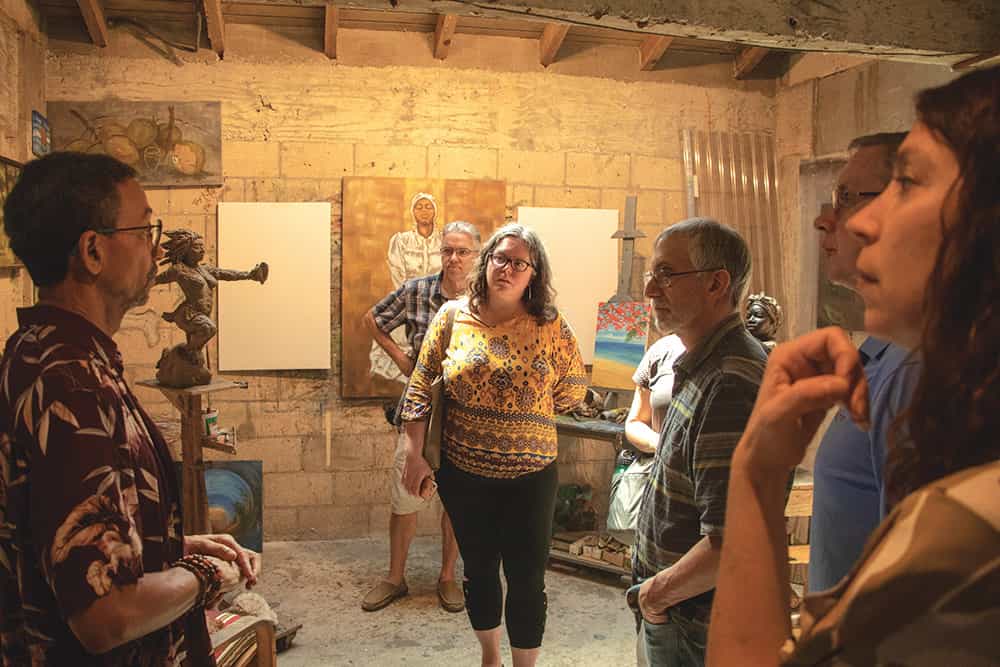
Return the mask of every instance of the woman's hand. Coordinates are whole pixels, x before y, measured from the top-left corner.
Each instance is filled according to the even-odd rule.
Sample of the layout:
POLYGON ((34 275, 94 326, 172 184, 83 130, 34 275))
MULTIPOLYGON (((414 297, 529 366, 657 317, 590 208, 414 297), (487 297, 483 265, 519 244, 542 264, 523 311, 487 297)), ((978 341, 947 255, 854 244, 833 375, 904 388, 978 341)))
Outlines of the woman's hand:
POLYGON ((811 439, 831 406, 842 402, 860 428, 868 429, 868 386, 858 352, 844 331, 837 327, 830 327, 810 333, 778 346, 770 356, 754 408, 740 445, 743 460, 753 471, 786 473, 800 463, 811 439))
POLYGON ((208 534, 204 535, 187 536, 184 539, 184 554, 203 554, 233 565, 241 576, 246 580, 248 589, 255 585, 261 569, 261 559, 260 554, 241 547, 231 535, 225 534, 208 534))
POLYGON ((419 451, 415 452, 409 451, 405 460, 402 481, 404 487, 409 494, 417 497, 421 497, 421 488, 425 479, 434 475, 427 461, 419 451))

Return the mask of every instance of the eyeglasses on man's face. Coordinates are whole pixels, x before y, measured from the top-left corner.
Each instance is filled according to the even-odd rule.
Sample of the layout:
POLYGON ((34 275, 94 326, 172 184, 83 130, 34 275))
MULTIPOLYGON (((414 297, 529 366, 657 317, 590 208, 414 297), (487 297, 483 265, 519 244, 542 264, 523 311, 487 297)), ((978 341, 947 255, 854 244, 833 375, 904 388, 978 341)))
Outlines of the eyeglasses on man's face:
POLYGON ((724 267, 719 267, 677 272, 672 272, 664 267, 659 267, 652 272, 648 271, 644 273, 644 280, 647 285, 653 279, 662 288, 669 288, 675 278, 690 275, 720 270, 724 267))
POLYGON ((835 213, 846 210, 851 210, 861 203, 879 196, 883 191, 852 191, 844 186, 839 186, 832 189, 831 200, 835 213))
POLYGON ((462 259, 466 258, 476 253, 476 250, 467 248, 460 248, 462 247, 454 248, 445 246, 440 249, 439 253, 444 259, 454 255, 462 259))
POLYGON ((520 273, 525 271, 529 268, 536 268, 531 262, 517 258, 511 258, 499 253, 491 253, 489 256, 492 263, 496 268, 501 269, 505 268, 509 264, 515 272, 520 273))
POLYGON ((119 232, 128 231, 145 230, 148 238, 154 248, 158 246, 161 238, 163 225, 162 220, 155 221, 157 222, 146 225, 125 227, 123 228, 102 228, 94 230, 98 233, 106 235, 110 235, 119 232))

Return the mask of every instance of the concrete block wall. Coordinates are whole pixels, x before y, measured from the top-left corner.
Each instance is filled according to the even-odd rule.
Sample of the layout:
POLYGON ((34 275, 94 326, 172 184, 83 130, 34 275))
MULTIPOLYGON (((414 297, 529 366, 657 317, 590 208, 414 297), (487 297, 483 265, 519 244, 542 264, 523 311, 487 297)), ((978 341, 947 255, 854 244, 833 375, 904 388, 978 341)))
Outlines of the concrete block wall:
MULTIPOLYGON (((35 109, 44 113, 45 105, 44 72, 47 40, 41 29, 40 21, 36 11, 26 0, 1 0, 0 5, 0 156, 22 163, 31 158, 31 112, 35 109)), ((33 288, 24 268, 0 268, 0 336, 4 341, 17 327, 15 308, 31 303, 33 288)))
MULTIPOLYGON (((50 39, 46 80, 50 100, 95 100, 110 96, 139 100, 218 100, 222 101, 224 184, 221 188, 149 190, 154 213, 170 228, 189 227, 205 234, 210 262, 216 251, 215 207, 218 201, 330 201, 333 254, 330 326, 334 332, 330 373, 299 371, 226 374, 221 377, 246 380, 251 388, 214 394, 210 403, 220 410, 220 425, 237 427, 240 457, 263 459, 266 539, 358 537, 386 532, 389 512, 389 472, 395 440, 378 401, 344 401, 339 395, 341 177, 349 175, 505 179, 510 214, 520 205, 623 208, 625 195, 638 194, 640 227, 650 235, 685 216, 679 131, 686 126, 732 131, 773 131, 774 96, 758 83, 733 83, 726 63, 701 70, 708 85, 672 81, 668 74, 649 80, 561 74, 538 67, 535 41, 480 37, 480 54, 506 53, 502 72, 480 60, 432 61, 425 66, 344 64, 328 61, 322 53, 255 26, 227 25, 227 57, 185 55, 180 66, 164 61, 127 35, 113 31, 111 45, 101 52, 72 40, 50 39)), ((176 286, 155 288, 149 305, 128 316, 118 337, 132 379, 152 377, 161 349, 180 341, 180 332, 158 319, 180 299, 176 286)), ((593 484, 600 514, 605 512, 614 452, 608 443, 565 439, 560 456, 560 479, 593 484)), ((345 41, 365 43, 372 63, 399 53, 399 43, 415 36, 372 32, 345 41)), ((141 399, 164 423, 177 419, 171 407, 155 391, 139 389, 141 399)), ((421 533, 437 532, 440 505, 420 515, 421 533)), ((651 238, 638 246, 648 256, 651 238)))

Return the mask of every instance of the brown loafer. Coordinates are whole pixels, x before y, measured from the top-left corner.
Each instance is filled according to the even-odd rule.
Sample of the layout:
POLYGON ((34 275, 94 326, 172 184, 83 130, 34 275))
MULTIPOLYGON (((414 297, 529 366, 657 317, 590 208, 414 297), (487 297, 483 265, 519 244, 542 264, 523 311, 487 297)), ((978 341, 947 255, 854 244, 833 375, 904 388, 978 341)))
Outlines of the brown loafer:
POLYGON ((381 609, 387 606, 397 599, 408 595, 408 588, 405 581, 397 586, 387 581, 381 581, 366 594, 362 601, 361 606, 364 611, 373 612, 381 609))
POLYGON ((453 581, 439 581, 437 587, 437 592, 441 607, 447 611, 455 613, 463 611, 465 607, 464 592, 457 582, 453 581))

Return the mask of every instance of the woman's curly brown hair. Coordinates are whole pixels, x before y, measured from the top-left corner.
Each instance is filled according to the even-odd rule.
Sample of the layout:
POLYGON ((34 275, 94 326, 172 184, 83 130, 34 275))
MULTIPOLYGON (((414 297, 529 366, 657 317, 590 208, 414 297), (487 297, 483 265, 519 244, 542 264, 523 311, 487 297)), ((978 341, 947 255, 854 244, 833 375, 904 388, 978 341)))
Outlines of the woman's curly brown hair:
POLYGON ((945 475, 1000 458, 1000 246, 1000 66, 971 73, 943 86, 923 91, 917 98, 918 119, 954 152, 961 173, 948 198, 956 205, 942 207, 943 239, 925 291, 924 324, 920 353, 924 368, 909 408, 896 423, 887 460, 887 501, 893 505, 914 490, 945 475), (945 220, 945 209, 956 212, 945 220))

